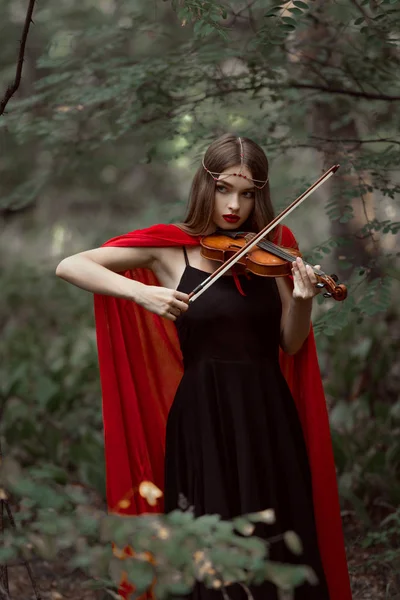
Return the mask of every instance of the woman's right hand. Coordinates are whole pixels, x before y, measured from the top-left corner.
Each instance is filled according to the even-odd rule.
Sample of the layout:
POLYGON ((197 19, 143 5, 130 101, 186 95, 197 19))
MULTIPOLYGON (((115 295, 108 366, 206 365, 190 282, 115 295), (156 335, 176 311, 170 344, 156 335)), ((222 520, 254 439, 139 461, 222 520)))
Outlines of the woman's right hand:
POLYGON ((189 295, 179 291, 159 286, 154 286, 144 285, 141 289, 136 299, 136 303, 153 313, 172 321, 175 321, 184 312, 188 310, 189 306, 189 295))

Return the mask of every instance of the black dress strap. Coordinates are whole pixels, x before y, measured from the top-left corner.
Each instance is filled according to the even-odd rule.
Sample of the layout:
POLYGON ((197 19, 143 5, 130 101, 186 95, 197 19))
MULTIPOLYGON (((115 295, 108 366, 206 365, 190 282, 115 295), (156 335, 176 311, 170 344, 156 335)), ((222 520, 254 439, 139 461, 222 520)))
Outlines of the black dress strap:
POLYGON ((189 266, 189 262, 187 254, 186 247, 183 246, 183 250, 186 264, 186 266, 189 266))

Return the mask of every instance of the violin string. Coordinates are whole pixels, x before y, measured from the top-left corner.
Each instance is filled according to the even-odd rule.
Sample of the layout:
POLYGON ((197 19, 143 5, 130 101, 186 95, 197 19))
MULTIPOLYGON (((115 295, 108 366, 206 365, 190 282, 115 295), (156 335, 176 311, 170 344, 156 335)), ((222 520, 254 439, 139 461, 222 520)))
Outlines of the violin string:
MULTIPOLYGON (((272 242, 268 240, 261 240, 257 245, 263 249, 268 250, 272 253, 280 258, 289 262, 293 262, 297 257, 285 251, 278 246, 272 242)), ((313 270, 316 275, 322 276, 326 276, 326 274, 323 270, 316 269, 308 262, 303 260, 304 264, 310 266, 313 270)), ((254 236, 254 234, 246 234, 244 237, 248 243, 254 236)), ((234 237, 233 235, 228 237, 234 237)))
MULTIPOLYGON (((285 260, 292 262, 296 259, 296 257, 285 251, 280 248, 270 241, 266 240, 261 240, 258 244, 260 247, 266 250, 271 250, 273 254, 285 260)), ((303 261, 305 265, 309 265, 313 269, 314 273, 320 276, 327 275, 322 271, 314 268, 311 264, 306 261, 303 261)), ((248 242, 252 236, 245 236, 248 242)))

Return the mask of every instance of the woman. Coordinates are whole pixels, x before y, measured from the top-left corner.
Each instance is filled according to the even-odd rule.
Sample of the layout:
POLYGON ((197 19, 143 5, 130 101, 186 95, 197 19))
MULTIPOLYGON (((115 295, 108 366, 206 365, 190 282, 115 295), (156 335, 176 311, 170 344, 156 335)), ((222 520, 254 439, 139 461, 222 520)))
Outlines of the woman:
MULTIPOLYGON (((305 584, 296 590, 296 600, 347 600, 351 598, 345 556, 328 423, 310 323, 312 299, 317 294, 315 273, 299 259, 293 262, 292 278, 269 278, 239 275, 234 271, 222 277, 189 306, 189 293, 218 266, 200 255, 200 236, 220 230, 260 231, 273 217, 268 181, 268 162, 262 149, 250 139, 224 135, 210 146, 193 180, 188 213, 184 223, 176 225, 158 225, 112 239, 102 247, 64 259, 57 268, 58 276, 95 294, 96 321, 102 389, 107 471, 107 496, 110 510, 131 515, 150 510, 137 492, 140 481, 149 480, 164 489, 165 511, 176 509, 182 496, 198 515, 217 512, 225 519, 273 507, 277 522, 262 533, 269 537, 292 529, 299 535, 305 548, 300 560, 313 568, 320 582, 315 586, 305 584)), ((269 237, 284 246, 297 246, 292 233, 280 225, 269 237)), ((271 558, 285 562, 300 562, 281 542, 273 545, 271 558)), ((254 592, 257 597, 276 600, 276 592, 268 583, 254 592)), ((198 586, 194 596, 207 599, 211 592, 198 586)))

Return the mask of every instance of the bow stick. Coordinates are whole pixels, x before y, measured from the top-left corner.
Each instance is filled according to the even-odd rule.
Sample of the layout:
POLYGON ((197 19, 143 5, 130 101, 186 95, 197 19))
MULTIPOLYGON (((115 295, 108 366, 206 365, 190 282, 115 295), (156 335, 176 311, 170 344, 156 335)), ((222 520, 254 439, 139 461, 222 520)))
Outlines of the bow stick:
POLYGON ((277 225, 312 193, 320 186, 328 180, 338 169, 340 165, 336 164, 327 171, 313 184, 276 217, 251 240, 228 259, 215 271, 192 291, 189 295, 189 303, 193 302, 216 281, 230 269, 238 260, 244 256, 277 225))

